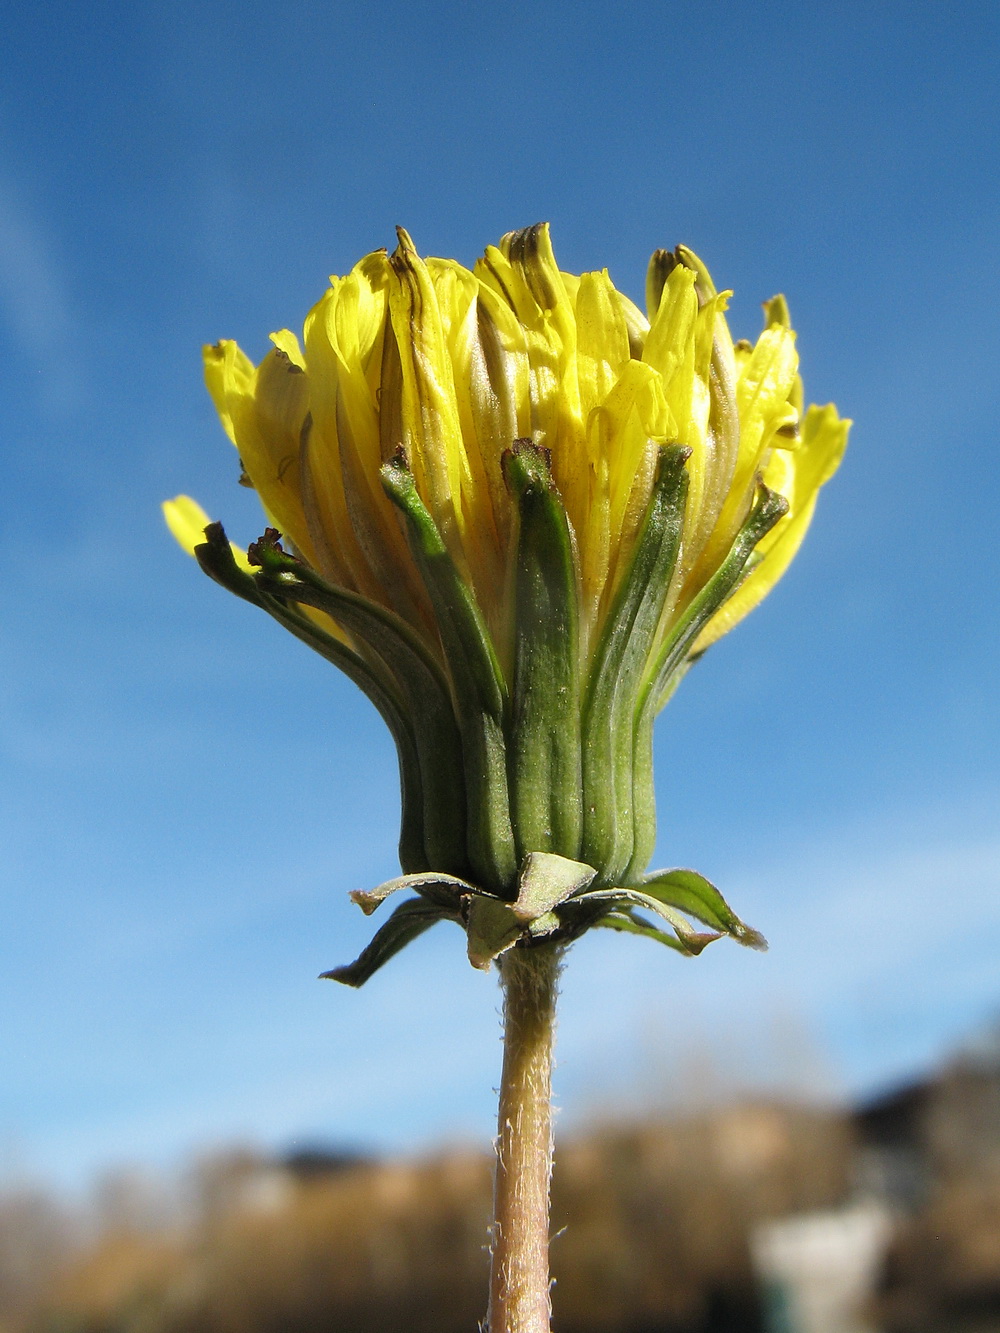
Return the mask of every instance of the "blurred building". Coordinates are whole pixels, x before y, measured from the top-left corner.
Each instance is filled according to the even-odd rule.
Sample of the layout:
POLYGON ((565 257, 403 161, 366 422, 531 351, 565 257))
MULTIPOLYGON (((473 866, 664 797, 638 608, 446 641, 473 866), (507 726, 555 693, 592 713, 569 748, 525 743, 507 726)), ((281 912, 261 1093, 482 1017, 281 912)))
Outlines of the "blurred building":
POLYGON ((938 1075, 895 1090, 863 1106, 857 1116, 862 1152, 861 1166, 870 1188, 880 1191, 898 1213, 895 1237, 889 1253, 879 1301, 880 1314, 888 1333, 1000 1333, 1000 1025, 987 1029, 963 1049, 938 1075))
POLYGON ((767 1333, 875 1333, 874 1299, 892 1232, 892 1216, 885 1205, 873 1199, 864 1199, 836 1210, 796 1215, 759 1225, 752 1236, 752 1250, 759 1279, 767 1333))
MULTIPOLYGON (((630 1124, 617 1120, 560 1141, 553 1191, 553 1268, 559 1333, 1000 1333, 1000 1041, 983 1038, 936 1075, 871 1100, 854 1112, 759 1099, 630 1124)), ((448 1152, 420 1160, 380 1162, 317 1146, 272 1159, 252 1152, 228 1152, 202 1162, 190 1175, 187 1206, 157 1215, 132 1185, 103 1200, 99 1235, 59 1248, 53 1217, 36 1203, 0 1210, 0 1333, 469 1333, 484 1312, 492 1164, 484 1154, 448 1152)))

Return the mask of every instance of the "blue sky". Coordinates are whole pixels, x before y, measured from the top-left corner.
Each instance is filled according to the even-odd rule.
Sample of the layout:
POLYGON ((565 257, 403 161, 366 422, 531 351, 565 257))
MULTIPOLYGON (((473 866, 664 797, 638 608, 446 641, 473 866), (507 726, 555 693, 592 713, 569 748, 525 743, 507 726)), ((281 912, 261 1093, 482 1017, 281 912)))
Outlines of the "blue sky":
POLYGON ((499 1062, 495 984, 467 967, 457 932, 442 925, 357 995, 314 978, 354 954, 369 929, 345 894, 393 874, 397 816, 393 751, 370 707, 329 666, 199 575, 164 534, 159 500, 188 490, 245 542, 261 527, 200 381, 200 344, 230 335, 259 357, 270 329, 298 325, 327 280, 406 225, 423 251, 471 260, 505 230, 548 218, 563 268, 607 268, 639 300, 649 251, 684 240, 736 294, 730 311, 736 335, 757 333, 760 301, 783 289, 797 328, 808 397, 856 419, 850 450, 794 567, 772 598, 689 675, 658 730, 659 864, 695 864, 773 941, 763 958, 722 943, 694 962, 603 932, 575 948, 565 980, 558 1081, 565 1121, 627 1098, 658 1069, 656 1097, 679 1097, 695 1049, 748 1079, 774 1073, 784 1032, 799 1031, 840 1093, 858 1093, 927 1067, 1000 1008, 1000 883, 997 565, 998 430, 997 7, 985 4, 510 4, 481 11, 459 4, 49 3, 7 7, 0 129, 0 435, 8 530, 0 592, 0 871, 4 923, 0 947, 0 1162, 69 1186, 120 1160, 170 1164, 193 1147, 238 1139, 276 1145, 316 1140, 402 1150, 456 1136, 487 1143, 499 1062))

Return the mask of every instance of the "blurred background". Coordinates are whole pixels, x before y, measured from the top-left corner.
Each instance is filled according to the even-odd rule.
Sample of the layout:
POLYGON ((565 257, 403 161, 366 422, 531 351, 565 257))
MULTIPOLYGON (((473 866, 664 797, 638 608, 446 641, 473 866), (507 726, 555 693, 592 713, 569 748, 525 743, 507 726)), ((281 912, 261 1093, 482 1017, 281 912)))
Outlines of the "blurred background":
POLYGON ((756 336, 762 300, 785 291, 798 333, 807 396, 856 420, 849 449, 795 565, 767 602, 691 672, 658 726, 659 865, 695 865, 772 944, 764 957, 722 942, 694 961, 607 931, 575 945, 564 980, 556 1087, 561 1105, 555 1259, 562 1330, 833 1329, 850 1300, 879 1328, 991 1328, 1000 1303, 1000 1121, 995 1026, 1000 1007, 1000 776, 997 601, 998 7, 984 3, 772 3, 380 4, 7 1, 0 109, 0 440, 8 540, 0 589, 0 1004, 0 1329, 68 1330, 471 1329, 482 1302, 490 1140, 500 1053, 495 981, 468 968, 458 934, 438 926, 357 994, 314 979, 357 953, 371 929, 345 896, 395 873, 396 759, 374 712, 343 678, 268 621, 210 584, 165 534, 159 501, 189 491, 245 545, 262 525, 201 382, 200 345, 225 335, 259 359, 274 328, 297 328, 327 281, 406 225, 420 250, 471 262, 506 230, 547 219, 563 269, 603 269, 641 305, 648 253, 683 240, 729 288, 734 336, 756 336), (839 1276, 838 1296, 801 1294, 816 1251, 839 1276))

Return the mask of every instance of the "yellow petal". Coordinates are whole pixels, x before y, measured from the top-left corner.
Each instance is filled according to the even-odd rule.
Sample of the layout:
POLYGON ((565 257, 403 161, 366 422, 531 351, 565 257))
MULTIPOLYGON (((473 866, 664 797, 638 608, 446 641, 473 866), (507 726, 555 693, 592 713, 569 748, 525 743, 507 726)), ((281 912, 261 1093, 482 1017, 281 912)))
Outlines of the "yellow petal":
POLYGON ((704 582, 728 551, 749 510, 758 474, 766 464, 766 451, 779 427, 795 421, 797 415, 789 402, 789 395, 794 385, 798 363, 793 331, 773 323, 763 333, 742 368, 736 387, 736 401, 739 420, 739 445, 735 468, 719 517, 691 578, 691 584, 704 582))
POLYGON ((389 569, 404 552, 402 539, 377 477, 381 461, 377 397, 366 376, 366 364, 385 318, 387 274, 379 281, 375 271, 387 268, 384 252, 368 257, 344 278, 331 278, 331 286, 307 317, 305 331, 312 425, 302 456, 303 504, 319 557, 331 565, 331 580, 386 602, 393 579, 389 569))
POLYGON ((468 464, 461 432, 452 368, 433 284, 424 261, 420 259, 407 233, 399 228, 399 245, 389 260, 393 278, 389 291, 389 314, 399 358, 401 443, 404 447, 419 490, 456 558, 461 556, 461 537, 464 524, 460 498, 468 477, 468 464))
MULTIPOLYGON (((333 584, 372 595, 371 575, 349 520, 337 431, 337 402, 341 368, 332 342, 333 312, 339 287, 345 280, 334 278, 330 288, 309 312, 303 328, 307 363, 311 368, 309 402, 311 423, 300 442, 300 484, 304 514, 322 574, 333 584)), ((370 408, 377 449, 377 428, 374 423, 374 409, 370 408)))
POLYGON ((725 634, 762 601, 780 579, 796 554, 811 521, 820 487, 834 474, 844 453, 851 424, 850 419, 840 419, 833 404, 824 407, 810 406, 803 424, 801 445, 795 452, 775 453, 765 475, 765 481, 789 500, 789 511, 758 545, 760 561, 734 594, 713 617, 695 643, 693 653, 700 653, 725 634))
POLYGON ((715 326, 725 308, 728 293, 713 295, 703 307, 696 291, 698 273, 686 264, 677 264, 668 272, 643 350, 643 360, 658 370, 672 419, 670 438, 692 449, 687 467, 689 484, 681 568, 688 570, 705 541, 705 532, 715 522, 716 508, 706 509, 706 497, 714 474, 714 436, 710 433, 712 400, 711 387, 711 364, 715 326))
POLYGON ((282 352, 291 364, 301 371, 305 371, 306 365, 298 339, 294 333, 289 330, 282 330, 271 333, 270 340, 278 350, 282 352))
MULTIPOLYGON (((482 285, 470 271, 454 261, 428 260, 453 375, 455 398, 468 467, 462 499, 468 545, 490 548, 489 562, 496 570, 501 550, 501 534, 509 530, 505 518, 509 505, 501 473, 501 456, 518 436, 517 410, 507 390, 501 403, 492 384, 481 337, 483 316, 480 300, 482 285)), ((527 368, 522 349, 522 390, 527 389, 527 368)), ((518 327, 509 310, 505 317, 518 327)), ((495 356, 493 369, 499 369, 495 356)))
MULTIPOLYGON (((514 514, 502 467, 503 456, 516 440, 532 436, 531 375, 523 328, 507 304, 493 290, 476 280, 477 294, 474 306, 460 324, 453 324, 450 335, 458 403, 463 433, 466 437, 473 477, 485 475, 487 494, 466 512, 491 512, 492 525, 475 544, 477 559, 473 562, 478 597, 503 658, 513 650, 513 601, 504 595, 508 570, 513 568, 514 540, 514 514), (495 534, 496 562, 492 568, 484 552, 490 533, 495 534)), ((472 546, 474 530, 470 517, 466 530, 466 541, 472 546)))
POLYGON ((623 311, 607 272, 584 273, 580 279, 576 303, 577 347, 576 361, 581 413, 586 421, 592 410, 604 401, 630 359, 629 335, 623 311))
MULTIPOLYGON (((658 445, 666 441, 669 414, 660 378, 651 368, 640 362, 630 360, 625 363, 618 381, 601 406, 592 413, 590 427, 599 424, 600 450, 608 457, 609 467, 611 541, 617 547, 630 496, 647 454, 655 461, 658 445)), ((640 505, 645 509, 645 496, 640 505)))
POLYGON ((554 475, 575 527, 583 520, 587 479, 581 476, 585 446, 584 419, 581 409, 576 366, 577 337, 573 303, 554 258, 547 224, 504 235, 499 247, 489 247, 475 269, 476 275, 506 301, 523 327, 530 368, 531 433, 536 443, 552 450, 554 475))
POLYGON ((522 330, 529 366, 529 399, 530 421, 529 433, 540 446, 554 450, 559 435, 561 367, 562 344, 553 325, 546 321, 531 293, 517 271, 500 249, 490 246, 473 270, 486 288, 496 293, 512 313, 522 330))
POLYGON ((501 458, 518 436, 516 422, 501 408, 491 386, 480 337, 480 281, 468 270, 454 261, 430 260, 427 265, 432 280, 448 356, 466 465, 462 475, 461 496, 463 547, 476 594, 497 642, 506 639, 502 592, 510 534, 510 503, 502 475, 501 458))
POLYGON ((791 419, 788 398, 794 384, 798 366, 794 331, 773 323, 761 335, 740 376, 737 386, 737 402, 740 418, 741 434, 738 473, 744 472, 750 477, 757 470, 761 451, 767 442, 767 436, 791 419))
POLYGON ((712 347, 707 372, 709 408, 705 439, 706 467, 699 513, 692 515, 687 527, 684 563, 689 570, 700 556, 719 518, 732 485, 739 452, 740 430, 736 393, 738 370, 732 341, 723 311, 727 294, 723 294, 708 303, 701 313, 712 319, 713 327, 712 347))
POLYGON ((227 434, 232 442, 236 443, 235 435, 227 400, 229 386, 237 380, 248 386, 254 374, 254 366, 234 341, 226 339, 214 344, 203 347, 204 376, 206 385, 227 434))
POLYGON ((529 437, 532 431, 531 376, 528 351, 523 328, 509 307, 487 286, 478 281, 474 331, 470 323, 467 333, 468 347, 455 346, 456 382, 462 379, 461 367, 467 360, 469 376, 469 407, 475 438, 482 458, 491 492, 499 537, 505 546, 510 529, 510 501, 501 470, 501 457, 516 439, 529 437))
POLYGON ((630 354, 634 359, 641 360, 645 341, 649 331, 649 321, 639 308, 626 296, 617 289, 613 289, 615 297, 620 305, 628 333, 630 348, 630 354))
POLYGON ((643 352, 643 360, 660 374, 666 387, 675 377, 686 356, 698 309, 698 301, 694 290, 695 274, 688 268, 678 264, 670 273, 663 287, 659 305, 652 317, 643 352))
MULTIPOLYGON (((183 550, 193 557, 196 547, 205 543, 205 529, 212 521, 200 505, 193 498, 182 494, 162 503, 162 511, 169 530, 183 550)), ((247 572, 251 569, 246 553, 234 544, 230 543, 234 557, 240 568, 247 572)))
POLYGON ((627 565, 633 539, 648 500, 659 443, 665 441, 669 416, 660 378, 653 368, 635 360, 627 360, 615 385, 603 402, 591 412, 588 421, 588 448, 591 459, 591 490, 587 523, 579 538, 586 608, 592 624, 598 610, 604 610, 611 602, 619 569, 627 565))
MULTIPOLYGON (((224 382, 225 397, 242 463, 265 508, 283 534, 313 563, 319 566, 302 509, 299 468, 301 440, 309 412, 309 381, 300 364, 278 346, 263 359, 249 383, 231 369, 224 382)), ((285 341, 294 335, 278 335, 285 341)))

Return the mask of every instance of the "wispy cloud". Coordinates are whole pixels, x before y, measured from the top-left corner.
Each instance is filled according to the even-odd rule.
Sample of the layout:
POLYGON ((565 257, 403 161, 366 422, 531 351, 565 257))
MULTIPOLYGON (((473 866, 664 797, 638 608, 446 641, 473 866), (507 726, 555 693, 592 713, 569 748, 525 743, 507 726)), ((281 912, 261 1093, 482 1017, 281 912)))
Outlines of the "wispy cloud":
POLYGON ((801 1025, 834 1060, 844 1089, 853 1095, 935 1064, 1000 1009, 1000 841, 992 831, 947 828, 949 814, 939 811, 927 824, 947 831, 936 834, 874 822, 864 830, 846 830, 725 888, 732 903, 770 936, 771 952, 763 958, 719 943, 691 964, 627 951, 621 941, 585 941, 567 972, 563 1028, 611 1053, 622 1043, 622 1027, 651 1022, 675 1054, 702 1043, 711 1056, 738 1069, 757 1054, 761 1032, 783 1015, 801 1025), (628 995, 632 1013, 623 1013, 620 998, 628 995))
POLYGON ((53 244, 43 224, 9 174, 0 176, 0 317, 40 372, 40 406, 47 415, 62 416, 79 397, 81 373, 74 345, 75 319, 53 244))

